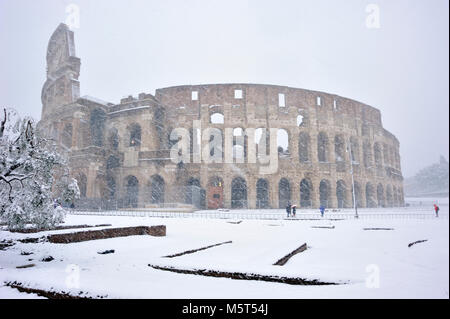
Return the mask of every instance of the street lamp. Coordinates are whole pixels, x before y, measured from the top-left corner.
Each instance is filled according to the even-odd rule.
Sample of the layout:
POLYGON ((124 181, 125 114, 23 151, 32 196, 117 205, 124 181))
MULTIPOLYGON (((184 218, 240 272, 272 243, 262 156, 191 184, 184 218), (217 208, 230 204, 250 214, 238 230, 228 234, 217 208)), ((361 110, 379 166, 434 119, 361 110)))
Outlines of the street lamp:
POLYGON ((350 164, 350 170, 352 181, 352 187, 353 199, 353 203, 355 210, 355 218, 359 218, 358 213, 356 197, 355 188, 354 178, 353 171, 353 162, 352 151, 352 147, 350 139, 349 139, 347 151, 349 152, 350 164))

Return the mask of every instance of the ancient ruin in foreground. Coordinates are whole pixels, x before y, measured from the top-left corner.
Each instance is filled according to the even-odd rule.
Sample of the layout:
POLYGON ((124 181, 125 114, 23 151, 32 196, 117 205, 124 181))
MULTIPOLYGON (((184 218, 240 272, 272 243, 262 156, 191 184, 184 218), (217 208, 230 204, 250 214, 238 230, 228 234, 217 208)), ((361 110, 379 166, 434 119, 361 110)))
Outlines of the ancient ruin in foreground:
POLYGON ((399 142, 395 136, 382 127, 380 110, 359 102, 332 94, 282 86, 254 84, 224 84, 188 85, 157 89, 154 95, 146 93, 122 99, 119 104, 108 103, 91 97, 80 97, 80 59, 75 56, 74 33, 61 23, 50 38, 47 55, 47 79, 42 91, 42 117, 39 127, 57 140, 61 147, 67 151, 71 173, 78 181, 82 198, 75 204, 79 208, 93 208, 100 209, 193 207, 211 209, 222 208, 283 208, 290 202, 301 208, 315 208, 323 205, 330 208, 353 207, 353 188, 358 207, 385 207, 404 205, 403 180, 400 164, 399 142), (180 144, 170 135, 176 132, 187 132, 189 156, 180 151, 182 161, 175 161, 172 150, 180 144))

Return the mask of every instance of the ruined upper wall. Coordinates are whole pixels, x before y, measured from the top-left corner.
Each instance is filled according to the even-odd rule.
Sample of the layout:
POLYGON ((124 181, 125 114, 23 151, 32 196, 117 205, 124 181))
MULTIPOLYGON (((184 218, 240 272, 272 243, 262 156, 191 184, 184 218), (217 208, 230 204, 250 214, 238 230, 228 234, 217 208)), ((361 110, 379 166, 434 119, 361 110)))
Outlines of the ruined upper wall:
POLYGON ((43 107, 42 110, 42 118, 45 118, 57 108, 57 107, 75 102, 80 97, 80 87, 78 79, 80 71, 80 59, 75 56, 75 52, 74 33, 69 30, 68 26, 64 24, 60 24, 51 37, 47 49, 47 79, 42 89, 41 98, 43 107))
POLYGON ((378 109, 354 100, 327 93, 283 86, 254 84, 210 84, 206 85, 192 85, 169 87, 156 90, 155 97, 166 107, 173 117, 180 115, 189 115, 201 119, 204 115, 208 116, 208 112, 203 112, 205 106, 216 107, 224 109, 228 107, 232 108, 231 117, 246 117, 265 118, 269 120, 282 120, 298 116, 300 110, 305 110, 310 114, 314 113, 319 123, 324 117, 329 119, 335 117, 344 116, 358 120, 361 124, 376 127, 382 129, 381 114, 378 109), (240 90, 243 98, 235 98, 235 90, 240 90), (280 106, 280 94, 284 94, 284 106, 280 106), (192 100, 192 92, 197 92, 197 100, 192 100), (320 97, 320 106, 317 104, 320 97))

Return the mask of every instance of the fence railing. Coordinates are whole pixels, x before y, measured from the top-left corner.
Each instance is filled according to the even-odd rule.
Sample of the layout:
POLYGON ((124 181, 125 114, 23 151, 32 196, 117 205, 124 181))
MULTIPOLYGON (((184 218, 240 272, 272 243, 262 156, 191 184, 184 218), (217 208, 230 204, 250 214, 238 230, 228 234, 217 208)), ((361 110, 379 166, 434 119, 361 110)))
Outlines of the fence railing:
MULTIPOLYGON (((167 211, 163 212, 143 211, 84 211, 70 210, 68 214, 77 215, 109 216, 145 217, 160 218, 192 218, 215 219, 248 219, 271 220, 322 220, 320 219, 336 220, 355 219, 355 213, 349 211, 343 212, 327 211, 322 218, 319 212, 304 212, 298 211, 295 217, 286 217, 286 213, 278 210, 268 211, 249 210, 247 211, 198 211, 190 213, 186 212, 173 212, 167 211)), ((422 212, 371 212, 369 208, 368 210, 359 212, 358 219, 436 219, 435 214, 429 210, 422 212)), ((440 214, 439 218, 448 219, 448 213, 446 214, 440 214)))

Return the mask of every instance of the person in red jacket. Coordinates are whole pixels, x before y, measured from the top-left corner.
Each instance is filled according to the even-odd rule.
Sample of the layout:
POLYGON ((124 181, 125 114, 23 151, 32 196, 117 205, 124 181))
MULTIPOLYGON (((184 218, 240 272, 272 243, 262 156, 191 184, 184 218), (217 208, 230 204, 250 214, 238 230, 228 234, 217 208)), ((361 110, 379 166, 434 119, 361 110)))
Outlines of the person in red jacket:
POLYGON ((437 217, 438 217, 439 207, 438 205, 434 204, 434 208, 436 216, 437 217))

